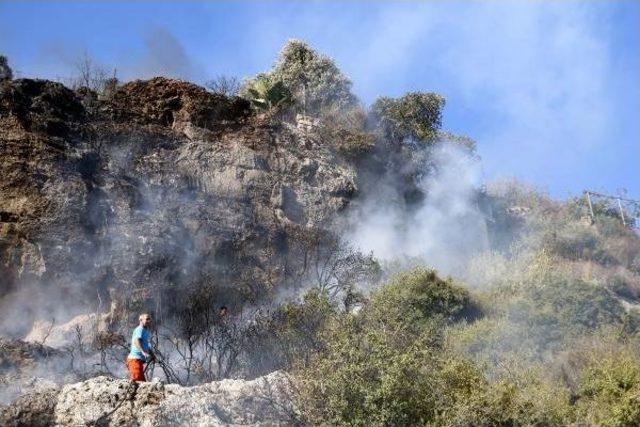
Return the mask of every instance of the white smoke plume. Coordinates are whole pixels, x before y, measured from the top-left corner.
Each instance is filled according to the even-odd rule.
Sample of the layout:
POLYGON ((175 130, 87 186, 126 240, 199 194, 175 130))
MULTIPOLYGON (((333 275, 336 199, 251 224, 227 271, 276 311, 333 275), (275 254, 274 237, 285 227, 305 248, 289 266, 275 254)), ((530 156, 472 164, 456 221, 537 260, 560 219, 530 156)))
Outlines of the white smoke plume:
POLYGON ((465 262, 476 253, 488 249, 488 239, 485 218, 477 203, 477 191, 481 183, 480 161, 452 144, 444 142, 428 153, 428 161, 422 161, 418 187, 426 196, 416 209, 406 209, 398 200, 398 196, 382 191, 367 195, 357 210, 354 230, 349 237, 354 246, 364 252, 373 252, 374 256, 383 261, 404 262, 408 259, 414 259, 431 266, 446 274, 455 275, 460 274, 465 262))

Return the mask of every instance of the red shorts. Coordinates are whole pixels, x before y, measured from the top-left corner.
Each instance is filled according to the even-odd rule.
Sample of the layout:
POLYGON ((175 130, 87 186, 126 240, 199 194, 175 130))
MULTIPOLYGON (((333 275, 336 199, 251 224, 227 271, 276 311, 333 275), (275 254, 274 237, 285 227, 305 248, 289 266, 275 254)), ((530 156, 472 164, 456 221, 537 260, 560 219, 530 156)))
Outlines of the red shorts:
POLYGON ((133 359, 127 358, 126 363, 129 373, 131 381, 142 381, 142 382, 146 381, 144 374, 144 366, 143 361, 137 359, 133 359))

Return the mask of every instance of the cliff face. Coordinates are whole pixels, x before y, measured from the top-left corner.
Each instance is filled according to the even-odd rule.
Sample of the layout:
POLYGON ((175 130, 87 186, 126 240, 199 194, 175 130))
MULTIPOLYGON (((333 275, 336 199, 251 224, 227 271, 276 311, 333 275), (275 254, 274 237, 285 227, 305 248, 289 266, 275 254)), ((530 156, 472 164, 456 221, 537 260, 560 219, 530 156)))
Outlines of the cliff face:
MULTIPOLYGON (((22 311, 27 318, 37 318, 46 312, 54 318, 64 300, 66 313, 89 302, 116 316, 120 305, 161 304, 161 290, 201 280, 216 280, 230 297, 257 298, 278 286, 285 279, 284 258, 295 230, 330 224, 356 192, 355 168, 318 140, 312 144, 295 126, 271 125, 267 119, 252 116, 245 100, 210 94, 200 87, 180 81, 158 78, 127 83, 105 100, 88 91, 73 92, 54 82, 26 79, 2 82, 0 88, 0 277, 0 296, 28 294, 32 304, 36 298, 39 312, 22 311)), ((1 325, 11 333, 25 334, 29 321, 1 325)), ((1 309, 8 313, 18 305, 14 300, 1 309)))

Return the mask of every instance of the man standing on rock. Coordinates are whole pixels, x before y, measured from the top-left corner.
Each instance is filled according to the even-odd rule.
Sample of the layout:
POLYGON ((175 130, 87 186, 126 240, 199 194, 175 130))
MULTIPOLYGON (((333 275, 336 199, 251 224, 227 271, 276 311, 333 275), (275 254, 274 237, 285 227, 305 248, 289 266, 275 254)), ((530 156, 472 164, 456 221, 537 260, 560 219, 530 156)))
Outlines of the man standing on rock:
POLYGON ((144 374, 144 363, 152 361, 153 353, 151 349, 150 342, 151 335, 149 330, 151 323, 151 316, 147 313, 139 315, 139 326, 134 329, 132 337, 131 349, 126 362, 131 381, 146 381, 144 374))

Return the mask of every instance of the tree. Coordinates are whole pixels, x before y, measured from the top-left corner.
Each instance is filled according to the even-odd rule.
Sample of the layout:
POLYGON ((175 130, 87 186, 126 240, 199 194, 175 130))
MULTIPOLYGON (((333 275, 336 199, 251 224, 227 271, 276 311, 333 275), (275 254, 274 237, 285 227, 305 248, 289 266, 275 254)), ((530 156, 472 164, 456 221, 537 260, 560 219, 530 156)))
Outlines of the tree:
MULTIPOLYGON (((290 93, 292 102, 298 106, 304 114, 319 114, 331 107, 343 108, 357 106, 357 99, 351 91, 351 82, 338 68, 332 59, 317 52, 304 42, 290 39, 284 47, 275 66, 270 72, 260 74, 255 78, 246 83, 244 87, 256 87, 268 82, 271 86, 280 85, 290 93)), ((246 88, 242 93, 247 94, 246 88)))
POLYGON ((418 269, 395 277, 389 284, 374 293, 358 313, 345 313, 325 320, 326 326, 320 335, 324 341, 309 362, 296 371, 300 386, 297 402, 310 425, 384 426, 399 425, 443 425, 436 422, 437 417, 457 401, 466 399, 471 391, 483 386, 484 380, 479 370, 471 363, 442 352, 444 326, 450 321, 461 318, 473 306, 468 292, 451 281, 441 279, 431 270, 418 269))
POLYGON ((115 75, 115 70, 111 77, 106 68, 99 64, 86 52, 76 61, 75 66, 77 74, 70 82, 73 89, 87 88, 101 95, 113 90, 117 87, 118 81, 115 75))
POLYGON ((232 76, 219 75, 213 79, 205 83, 205 85, 212 93, 223 95, 228 97, 237 96, 240 91, 241 87, 240 81, 236 77, 232 76))
POLYGON ((476 143, 473 139, 463 135, 457 135, 449 132, 443 131, 438 131, 438 140, 451 143, 460 148, 467 151, 469 153, 474 154, 476 151, 476 143))
POLYGON ((407 139, 413 139, 425 142, 431 142, 437 139, 442 117, 442 111, 445 101, 443 97, 434 93, 411 92, 400 98, 395 99, 387 97, 382 97, 377 100, 372 107, 372 114, 381 129, 383 136, 397 142, 407 139))
POLYGON ((9 65, 8 64, 8 60, 6 56, 0 55, 0 81, 5 80, 11 80, 13 77, 13 72, 9 65))
POLYGON ((272 74, 283 81, 294 95, 296 100, 305 113, 317 113, 330 106, 337 106, 341 108, 353 106, 357 103, 357 98, 351 93, 351 82, 338 68, 332 59, 317 52, 304 42, 297 40, 289 40, 282 50, 280 57, 272 74))

